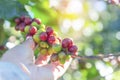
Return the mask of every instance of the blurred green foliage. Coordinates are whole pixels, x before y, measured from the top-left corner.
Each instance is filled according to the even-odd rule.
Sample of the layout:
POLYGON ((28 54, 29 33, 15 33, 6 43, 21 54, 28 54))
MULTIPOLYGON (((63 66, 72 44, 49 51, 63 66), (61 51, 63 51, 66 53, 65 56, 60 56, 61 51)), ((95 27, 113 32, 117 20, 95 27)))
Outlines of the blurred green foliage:
MULTIPOLYGON (((57 34, 63 38, 68 37, 72 37, 74 41, 77 46, 78 46, 79 50, 79 55, 84 56, 98 55, 115 54, 120 52, 120 43, 119 45, 120 39, 120 10, 119 6, 114 5, 112 4, 108 4, 108 3, 104 1, 94 0, 88 1, 90 0, 57 0, 59 1, 51 0, 0 0, 0 46, 5 45, 5 47, 10 48, 16 45, 21 43, 24 39, 20 32, 15 31, 14 27, 15 25, 14 20, 16 17, 20 17, 22 15, 26 15, 32 17, 40 18, 44 24, 52 27, 59 33, 57 34)), ((92 58, 87 60, 83 60, 77 59, 73 60, 72 64, 71 65, 67 71, 59 80, 119 80, 119 75, 120 73, 119 68, 120 58, 119 55, 117 59, 111 58, 105 59, 101 61, 99 60, 93 60, 92 58)), ((4 48, 0 49, 0 55, 1 55, 8 49, 2 49, 4 48)), ((36 50, 35 54, 39 53, 36 50)))

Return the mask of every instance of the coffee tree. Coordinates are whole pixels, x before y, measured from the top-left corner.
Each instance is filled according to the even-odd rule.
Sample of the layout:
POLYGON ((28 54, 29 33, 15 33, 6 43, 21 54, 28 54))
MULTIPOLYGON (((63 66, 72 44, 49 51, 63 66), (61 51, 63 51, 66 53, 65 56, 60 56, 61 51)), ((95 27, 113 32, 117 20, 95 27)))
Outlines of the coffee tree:
POLYGON ((120 56, 119 51, 120 53, 120 46, 119 42, 120 38, 120 27, 119 29, 120 22, 119 24, 120 19, 119 17, 120 15, 119 0, 90 0, 92 1, 86 0, 51 0, 0 0, 0 57, 7 50, 19 44, 25 40, 27 36, 32 36, 34 40, 37 45, 37 47, 35 51, 35 55, 37 58, 39 51, 43 56, 47 50, 51 56, 52 55, 51 61, 59 60, 62 63, 64 63, 63 58, 68 60, 70 53, 70 56, 74 58, 68 70, 67 71, 59 80, 119 80, 120 71, 119 70, 120 56), (78 54, 74 54, 77 50, 78 54), (60 53, 58 54, 51 54, 53 53, 60 53), (77 55, 78 56, 73 56, 73 55, 77 55), (63 53, 65 52, 66 54, 63 53))

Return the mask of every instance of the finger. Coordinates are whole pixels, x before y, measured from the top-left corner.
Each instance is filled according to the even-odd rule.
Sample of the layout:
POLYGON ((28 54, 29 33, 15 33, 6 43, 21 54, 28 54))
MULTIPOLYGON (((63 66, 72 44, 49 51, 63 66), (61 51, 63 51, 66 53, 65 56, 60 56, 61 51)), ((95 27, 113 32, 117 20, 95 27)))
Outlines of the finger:
POLYGON ((21 44, 22 45, 27 46, 32 49, 36 48, 35 47, 35 44, 32 37, 27 37, 26 41, 21 44))
POLYGON ((54 71, 53 72, 54 74, 57 78, 63 75, 68 68, 72 60, 72 58, 69 59, 69 60, 64 63, 66 64, 62 64, 58 62, 59 63, 52 63, 53 66, 54 64, 54 71))
POLYGON ((63 75, 65 71, 66 71, 70 64, 72 59, 71 59, 67 61, 66 62, 62 67, 61 64, 57 62, 42 66, 33 65, 31 66, 27 66, 30 71, 31 72, 33 73, 30 74, 30 78, 33 80, 56 80, 63 75))
POLYGON ((57 79, 63 75, 68 68, 72 60, 72 58, 69 59, 69 60, 64 63, 66 64, 62 64, 58 61, 56 62, 52 62, 51 64, 44 66, 46 67, 50 69, 51 69, 51 70, 53 74, 55 79, 57 79))
POLYGON ((5 61, 12 62, 17 64, 20 63, 24 63, 29 64, 34 63, 35 59, 34 61, 34 51, 33 50, 34 46, 34 42, 32 38, 28 38, 26 41, 21 44, 16 46, 13 48, 9 50, 2 56, 2 60, 5 61))
POLYGON ((49 62, 50 58, 50 55, 39 55, 35 62, 35 64, 41 66, 45 65, 49 62))

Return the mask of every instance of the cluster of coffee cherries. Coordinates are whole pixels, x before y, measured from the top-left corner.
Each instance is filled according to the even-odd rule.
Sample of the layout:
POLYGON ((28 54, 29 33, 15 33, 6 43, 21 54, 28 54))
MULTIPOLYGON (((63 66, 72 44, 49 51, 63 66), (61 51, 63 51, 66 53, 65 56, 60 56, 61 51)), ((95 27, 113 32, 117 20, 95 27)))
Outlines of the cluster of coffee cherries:
POLYGON ((50 61, 55 62, 55 61, 59 61, 62 64, 64 64, 67 59, 68 61, 70 57, 78 55, 76 54, 78 49, 76 45, 74 44, 72 39, 70 38, 65 38, 62 40, 59 36, 58 38, 57 32, 54 31, 52 27, 48 26, 46 26, 43 24, 42 24, 40 19, 34 18, 33 19, 27 16, 22 16, 20 17, 15 19, 16 26, 15 29, 24 33, 25 33, 26 38, 28 36, 32 36, 33 39, 36 44, 36 45, 39 50, 41 55, 51 55, 51 57, 50 61))

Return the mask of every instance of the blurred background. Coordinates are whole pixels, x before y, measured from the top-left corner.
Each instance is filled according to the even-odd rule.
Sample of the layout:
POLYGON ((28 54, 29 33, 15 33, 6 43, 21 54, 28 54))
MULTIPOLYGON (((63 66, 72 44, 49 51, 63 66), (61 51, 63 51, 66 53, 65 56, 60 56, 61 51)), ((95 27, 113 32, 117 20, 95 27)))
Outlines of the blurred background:
MULTIPOLYGON (((56 31, 57 31, 59 36, 63 38, 68 37, 73 38, 74 42, 78 47, 79 49, 78 54, 81 56, 93 56, 113 54, 119 54, 120 52, 120 13, 119 0, 113 1, 115 0, 0 0, 0 57, 7 50, 21 43, 24 39, 20 32, 19 32, 14 29, 15 25, 14 20, 16 17, 20 17, 22 15, 27 15, 31 17, 32 18, 40 18, 45 25, 49 25, 50 26, 56 31)), ((100 59, 92 59, 92 57, 87 59, 73 59, 72 63, 67 71, 59 80, 119 80, 120 78, 120 56, 116 56, 118 57, 110 57, 99 60, 100 59)))

